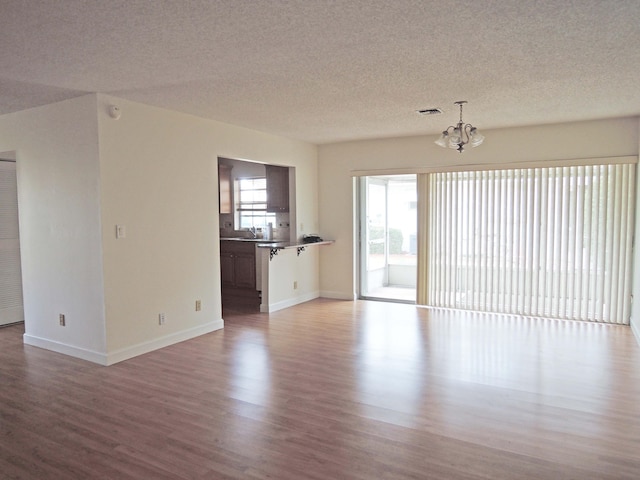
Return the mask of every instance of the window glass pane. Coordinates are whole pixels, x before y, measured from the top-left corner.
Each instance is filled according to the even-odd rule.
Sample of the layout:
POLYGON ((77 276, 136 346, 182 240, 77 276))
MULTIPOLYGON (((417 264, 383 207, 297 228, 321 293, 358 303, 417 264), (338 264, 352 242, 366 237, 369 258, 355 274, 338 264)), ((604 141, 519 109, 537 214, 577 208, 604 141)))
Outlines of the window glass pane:
POLYGON ((238 223, 240 229, 246 229, 254 227, 259 228, 265 228, 270 223, 275 224, 276 220, 275 213, 266 212, 267 204, 266 177, 254 177, 252 178, 242 178, 238 179, 238 194, 239 198, 238 205, 238 223))

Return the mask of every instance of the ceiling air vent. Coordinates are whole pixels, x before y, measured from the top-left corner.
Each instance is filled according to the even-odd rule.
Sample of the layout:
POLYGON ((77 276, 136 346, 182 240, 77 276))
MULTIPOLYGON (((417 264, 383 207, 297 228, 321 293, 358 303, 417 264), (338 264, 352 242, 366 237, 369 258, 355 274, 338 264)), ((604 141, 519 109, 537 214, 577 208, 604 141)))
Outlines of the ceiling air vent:
POLYGON ((431 115, 436 115, 441 114, 443 113, 441 109, 437 108, 427 108, 429 109, 424 109, 416 111, 421 115, 426 115, 424 116, 431 115))

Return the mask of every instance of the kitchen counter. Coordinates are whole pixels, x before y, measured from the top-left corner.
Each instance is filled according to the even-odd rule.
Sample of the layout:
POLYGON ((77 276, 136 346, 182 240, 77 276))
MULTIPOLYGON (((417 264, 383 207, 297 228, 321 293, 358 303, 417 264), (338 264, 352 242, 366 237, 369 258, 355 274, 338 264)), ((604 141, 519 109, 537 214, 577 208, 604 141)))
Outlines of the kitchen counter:
POLYGON ((304 243, 306 242, 291 242, 279 240, 268 240, 260 238, 232 237, 221 237, 220 241, 248 242, 256 244, 256 248, 267 248, 277 250, 297 248, 299 249, 303 249, 308 246, 321 245, 329 245, 335 242, 332 240, 304 243))
POLYGON ((235 237, 220 237, 221 242, 222 241, 247 242, 256 243, 281 243, 280 241, 276 240, 266 240, 262 238, 257 238, 235 237))
POLYGON ((311 243, 295 242, 271 241, 257 242, 257 248, 273 248, 280 249, 297 248, 318 245, 325 245, 332 244, 335 242, 332 240, 328 241, 312 242, 311 243))
POLYGON ((308 243, 300 242, 269 242, 257 243, 256 248, 266 248, 270 249, 270 260, 272 260, 274 256, 278 254, 278 251, 286 249, 297 249, 298 257, 300 253, 306 249, 306 247, 320 245, 329 245, 334 243, 333 239, 328 241, 312 242, 308 243))

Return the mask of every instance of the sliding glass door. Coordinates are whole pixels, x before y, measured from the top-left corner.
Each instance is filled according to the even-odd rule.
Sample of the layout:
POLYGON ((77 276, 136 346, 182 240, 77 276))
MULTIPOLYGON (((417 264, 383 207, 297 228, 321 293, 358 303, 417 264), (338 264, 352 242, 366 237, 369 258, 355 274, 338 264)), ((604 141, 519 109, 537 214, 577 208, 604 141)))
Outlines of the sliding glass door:
POLYGON ((417 174, 359 177, 359 297, 412 302, 428 306, 565 319, 628 324, 630 315, 636 172, 636 164, 626 156, 607 164, 579 164, 486 170, 432 172, 417 174))
POLYGON ((414 303, 416 294, 417 236, 417 220, 416 175, 395 175, 391 176, 372 176, 359 178, 359 289, 360 298, 379 299, 414 303))

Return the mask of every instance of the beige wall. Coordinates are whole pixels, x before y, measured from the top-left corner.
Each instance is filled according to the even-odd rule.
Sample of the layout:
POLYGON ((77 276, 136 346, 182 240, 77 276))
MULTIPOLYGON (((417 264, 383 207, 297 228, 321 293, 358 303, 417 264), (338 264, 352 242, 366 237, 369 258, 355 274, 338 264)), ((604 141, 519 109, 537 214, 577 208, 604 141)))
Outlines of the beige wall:
POLYGON ((337 240, 330 251, 320 250, 321 280, 320 288, 323 296, 335 298, 353 298, 355 290, 354 255, 354 193, 352 176, 354 171, 396 170, 405 172, 414 171, 422 167, 435 166, 496 164, 515 162, 638 155, 639 122, 637 117, 617 119, 484 131, 486 139, 482 146, 459 153, 450 149, 443 149, 435 145, 436 136, 396 138, 349 142, 319 146, 319 189, 321 234, 326 238, 337 240))
POLYGON ((107 365, 222 326, 219 271, 219 239, 217 201, 217 156, 236 158, 295 167, 299 187, 295 206, 300 222, 317 226, 317 151, 316 146, 103 95, 90 95, 72 100, 0 117, 0 151, 16 151, 18 179, 27 340, 38 345, 107 365), (108 106, 116 103, 122 112, 118 121, 108 116, 108 106), (127 238, 115 239, 115 225, 125 225, 127 238), (58 327, 58 313, 67 314, 67 327, 58 327), (158 325, 158 313, 166 313, 166 325, 158 325), (202 300, 202 311, 195 312, 195 300, 202 300))
POLYGON ((632 302, 631 321, 631 325, 639 344, 640 342, 640 254, 638 246, 638 239, 640 239, 640 195, 638 193, 640 182, 640 172, 637 172, 636 177, 636 220, 634 236, 635 240, 635 244, 633 270, 633 297, 636 302, 632 302))
POLYGON ((329 245, 308 245, 299 254, 296 248, 284 249, 280 250, 271 259, 269 249, 258 248, 258 253, 261 263, 262 281, 263 287, 268 284, 268 288, 262 288, 261 312, 271 312, 285 308, 319 297, 319 250, 332 247, 329 245))
POLYGON ((217 166, 217 157, 244 159, 295 167, 300 182, 310 184, 310 188, 298 194, 296 205, 300 216, 310 223, 317 223, 315 172, 317 165, 315 146, 174 112, 100 95, 98 113, 100 128, 100 159, 102 187, 102 211, 108 351, 115 360, 222 326, 220 289, 217 166), (106 113, 110 103, 118 104, 123 114, 119 120, 113 120, 106 113), (127 238, 117 240, 114 233, 116 224, 126 225, 127 238), (166 325, 157 324, 160 311, 166 314, 166 325), (195 312, 195 300, 202 300, 202 311, 195 312))
POLYGON ((103 363, 106 350, 100 212, 100 177, 98 157, 98 133, 95 95, 80 98, 6 115, 0 117, 0 151, 15 150, 17 163, 23 292, 25 315, 25 342, 103 363), (66 327, 59 326, 59 313, 66 316, 66 327))
MULTIPOLYGON (((27 342, 101 363, 112 363, 222 326, 219 273, 216 157, 220 156, 296 167, 296 209, 298 234, 317 232, 336 244, 318 248, 300 259, 283 256, 281 260, 304 264, 299 274, 292 269, 283 288, 274 292, 274 303, 284 306, 289 296, 312 295, 319 288, 322 295, 339 298, 354 298, 354 209, 352 170, 402 169, 413 170, 425 165, 475 164, 595 157, 638 155, 639 119, 631 118, 487 131, 485 145, 461 154, 432 145, 435 137, 396 138, 316 146, 103 95, 87 96, 0 117, 0 151, 15 151, 17 160, 24 293, 27 342), (112 103, 119 105, 123 116, 117 121, 108 116, 107 109, 112 103), (115 240, 116 224, 126 226, 127 238, 115 240), (302 274, 301 292, 291 292, 292 284, 302 274), (58 313, 67 315, 67 327, 58 326, 58 313), (158 326, 159 312, 166 313, 166 325, 158 326), (202 312, 195 312, 195 300, 202 300, 202 312), (319 286, 312 271, 319 268, 319 286)), ((640 315, 633 311, 633 326, 640 331, 640 315)))

